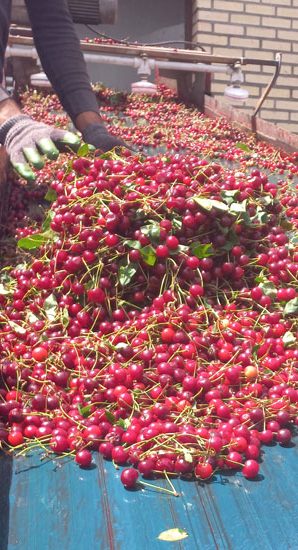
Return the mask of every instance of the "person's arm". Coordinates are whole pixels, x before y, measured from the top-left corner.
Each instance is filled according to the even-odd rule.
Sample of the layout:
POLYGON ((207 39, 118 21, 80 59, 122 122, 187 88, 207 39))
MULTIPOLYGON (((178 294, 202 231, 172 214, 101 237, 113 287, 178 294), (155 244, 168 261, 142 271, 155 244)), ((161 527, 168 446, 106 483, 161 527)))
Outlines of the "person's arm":
POLYGON ((9 29, 10 24, 11 6, 11 0, 1 0, 0 3, 0 83, 3 79, 4 62, 5 56, 5 52, 7 44, 9 29))
POLYGON ((78 130, 83 131, 86 126, 91 123, 101 122, 97 101, 91 87, 90 81, 77 34, 71 18, 66 0, 25 0, 32 27, 34 41, 42 66, 61 102, 64 108, 71 118, 78 130))
MULTIPOLYGON (((4 74, 4 70, 5 54, 8 38, 9 28, 10 24, 11 4, 11 0, 1 0, 0 3, 0 84, 3 80, 4 74)), ((2 95, 0 92, 0 126, 8 119, 21 113, 20 109, 16 103, 11 99, 7 99, 4 89, 2 95)))
MULTIPOLYGON (((80 47, 80 43, 74 28, 67 5, 66 0, 25 0, 32 25, 32 29, 36 47, 43 67, 64 108, 73 121, 76 127, 82 134, 83 140, 103 152, 127 146, 122 140, 109 134, 103 123, 99 113, 96 97, 92 90, 83 56, 80 47)), ((78 149, 80 139, 76 135, 35 121, 22 113, 16 103, 10 99, 0 100, 0 144, 4 145, 14 167, 22 177, 33 180, 35 176, 30 165, 37 169, 41 168, 44 163, 43 156, 53 159, 57 158, 60 148, 67 146, 73 149, 78 149)), ((3 72, 5 49, 7 43, 8 25, 10 14, 10 0, 0 0, 0 68, 3 72)), ((3 89, 1 95, 6 95, 3 89)))

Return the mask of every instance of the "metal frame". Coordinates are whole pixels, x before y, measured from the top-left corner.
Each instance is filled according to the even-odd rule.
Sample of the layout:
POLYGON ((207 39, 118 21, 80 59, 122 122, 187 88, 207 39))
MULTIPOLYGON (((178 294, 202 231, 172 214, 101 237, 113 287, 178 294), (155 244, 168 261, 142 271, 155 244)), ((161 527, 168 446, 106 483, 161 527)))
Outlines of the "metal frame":
MULTIPOLYGON (((268 66, 274 68, 274 72, 252 115, 252 121, 255 119, 263 104, 280 74, 281 62, 281 53, 277 53, 274 60, 252 58, 237 56, 222 56, 196 50, 181 49, 138 45, 108 44, 104 43, 96 44, 90 44, 81 40, 81 47, 83 52, 87 54, 95 54, 99 56, 109 55, 144 58, 163 61, 164 60, 176 62, 181 62, 193 64, 221 64, 230 66, 231 70, 235 65, 245 66, 249 65, 268 66)), ((27 35, 19 28, 15 27, 9 36, 8 45, 11 47, 19 45, 30 47, 34 47, 34 42, 32 37, 27 35)), ((200 79, 196 92, 202 92, 198 102, 202 104, 202 96, 205 92, 202 79, 200 79)), ((189 76, 193 73, 190 64, 189 76)), ((204 106, 196 101, 197 105, 202 108, 204 106)), ((193 102, 195 97, 189 97, 193 102)), ((188 90, 188 94, 194 95, 188 90)), ((175 66, 173 62, 174 70, 175 72, 175 66)), ((183 89, 187 88, 187 84, 183 89)), ((162 69, 165 71, 169 69, 162 69)))

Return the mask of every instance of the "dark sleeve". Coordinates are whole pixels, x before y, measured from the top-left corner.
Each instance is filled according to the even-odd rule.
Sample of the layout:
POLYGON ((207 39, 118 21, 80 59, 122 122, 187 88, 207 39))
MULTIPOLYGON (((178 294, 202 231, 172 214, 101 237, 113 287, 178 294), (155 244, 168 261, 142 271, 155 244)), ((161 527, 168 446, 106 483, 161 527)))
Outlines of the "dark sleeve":
POLYGON ((60 100, 64 108, 73 121, 81 112, 92 111, 98 112, 98 107, 95 95, 92 90, 84 59, 80 47, 80 43, 69 12, 66 0, 25 0, 32 27, 33 37, 43 68, 60 100))
POLYGON ((8 34, 10 24, 11 4, 11 0, 0 0, 0 83, 2 82, 6 46, 7 46, 8 34))

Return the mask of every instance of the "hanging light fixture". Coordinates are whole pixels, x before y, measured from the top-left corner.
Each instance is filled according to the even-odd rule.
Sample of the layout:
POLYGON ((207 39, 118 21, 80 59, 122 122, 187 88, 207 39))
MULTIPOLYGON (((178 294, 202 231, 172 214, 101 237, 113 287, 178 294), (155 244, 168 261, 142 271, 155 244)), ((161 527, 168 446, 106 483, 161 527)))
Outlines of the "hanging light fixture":
POLYGON ((243 88, 242 85, 244 81, 244 77, 241 68, 239 64, 236 64, 233 68, 231 76, 230 84, 225 88, 224 93, 225 97, 233 101, 239 102, 237 101, 243 102, 249 97, 249 93, 247 89, 243 88))

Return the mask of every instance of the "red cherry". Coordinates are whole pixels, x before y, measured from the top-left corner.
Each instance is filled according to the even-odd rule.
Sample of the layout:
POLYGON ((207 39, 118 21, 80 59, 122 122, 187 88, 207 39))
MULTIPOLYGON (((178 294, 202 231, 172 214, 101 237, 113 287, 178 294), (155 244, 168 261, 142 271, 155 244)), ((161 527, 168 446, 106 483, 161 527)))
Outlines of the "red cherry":
POLYGON ((32 350, 32 358, 36 361, 40 362, 44 362, 48 357, 48 351, 45 347, 39 346, 38 346, 32 350))

